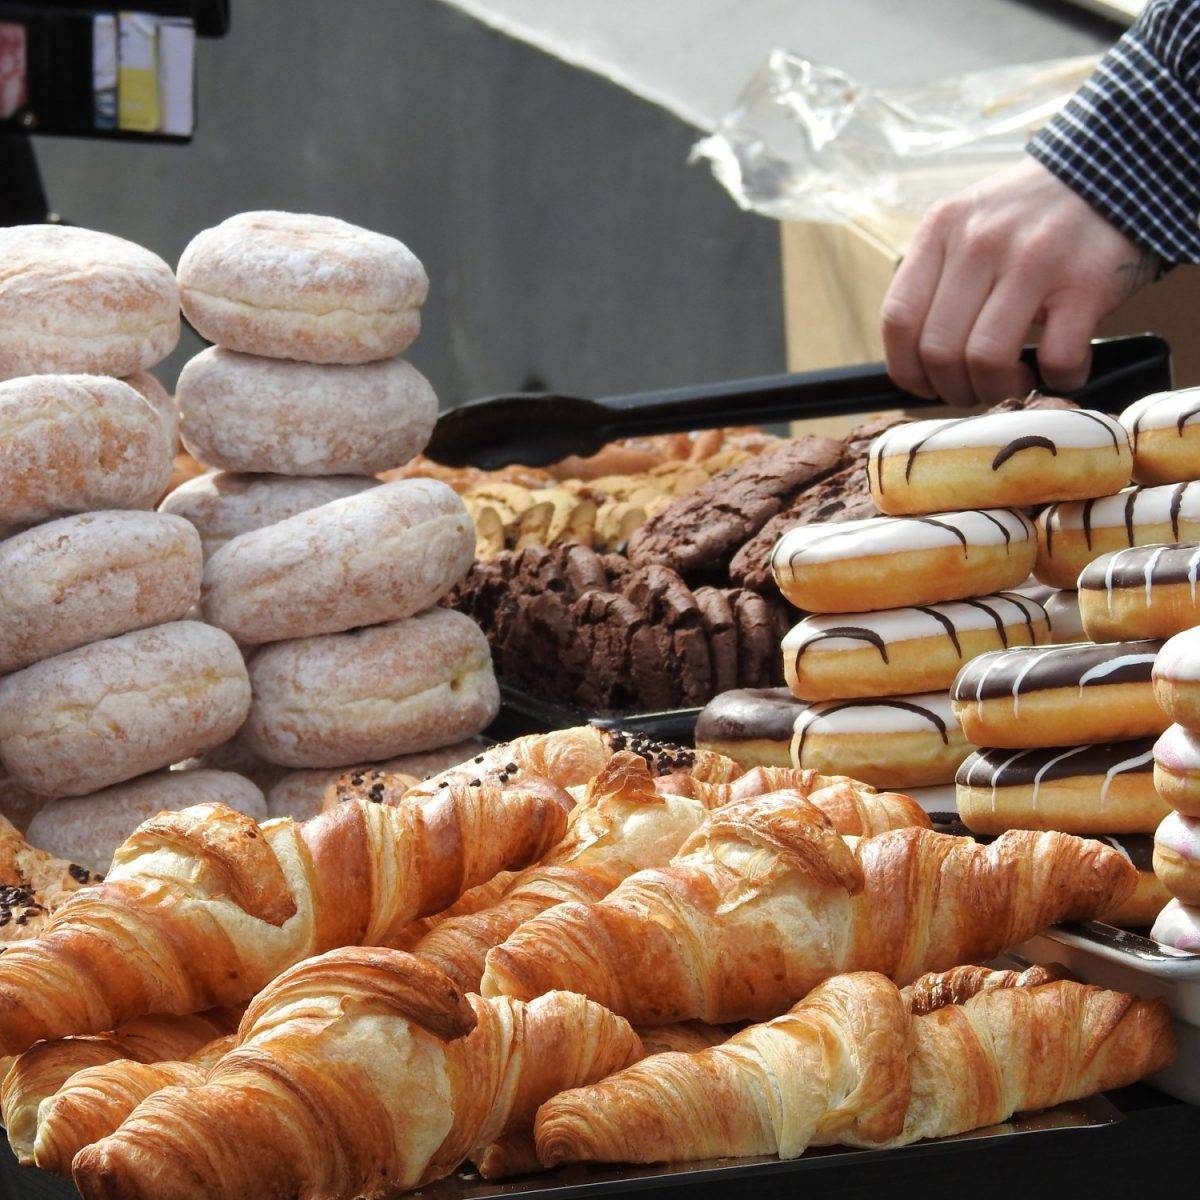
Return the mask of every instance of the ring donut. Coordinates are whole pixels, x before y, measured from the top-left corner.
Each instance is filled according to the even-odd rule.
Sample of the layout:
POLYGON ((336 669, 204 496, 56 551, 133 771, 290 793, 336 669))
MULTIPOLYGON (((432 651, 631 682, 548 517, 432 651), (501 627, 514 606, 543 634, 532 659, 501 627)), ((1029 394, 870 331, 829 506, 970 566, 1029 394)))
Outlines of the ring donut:
POLYGON ((1166 804, 1185 815, 1200 817, 1200 735, 1178 724, 1172 724, 1154 743, 1154 773, 1155 785, 1166 804))
POLYGON ((938 690, 949 686, 964 663, 989 650, 1044 643, 1049 635, 1049 623, 1044 610, 1035 600, 1014 591, 971 599, 857 614, 816 615, 805 618, 786 635, 782 644, 785 676, 793 694, 805 701, 884 696, 938 690))
POLYGON ((1061 588, 1076 588, 1079 573, 1092 561, 1110 551, 1151 544, 1161 544, 1200 539, 1200 481, 1153 487, 1132 486, 1114 495, 1089 500, 1050 505, 1037 519, 1038 545, 1034 574, 1043 582, 1061 588))
POLYGON ((748 770, 757 766, 791 767, 791 741, 796 720, 806 706, 794 697, 787 687, 759 689, 735 689, 721 693, 707 704, 697 719, 694 736, 697 748, 714 751, 734 760, 748 770))
POLYGON ((1135 479, 1142 483, 1159 484, 1200 478, 1200 424, 1194 423, 1200 415, 1200 387, 1151 394, 1134 403, 1121 413, 1119 419, 1129 435, 1133 451, 1135 479))
POLYGON ((1187 953, 1200 953, 1200 909, 1172 899, 1160 912, 1151 930, 1151 938, 1162 945, 1187 953))
POLYGON ((930 517, 882 517, 793 527, 781 536, 772 553, 772 572, 781 592, 796 607, 816 613, 853 613, 936 603, 1004 591, 1022 582, 1029 574, 1037 548, 1033 524, 1022 514, 1006 509, 943 512, 930 517))
POLYGON ((882 512, 895 515, 929 513, 952 509, 967 495, 984 507, 1025 506, 1053 501, 1113 494, 1131 481, 1132 456, 1126 432, 1119 422, 1105 414, 1082 409, 1041 409, 912 422, 894 426, 874 440, 868 454, 868 480, 874 502, 882 512))
POLYGON ((898 790, 949 783, 971 749, 957 724, 945 691, 894 697, 840 700, 811 705, 796 720, 791 751, 791 765, 830 774, 844 774, 881 789, 898 790))
POLYGON ((1055 830, 1078 835, 1152 833, 1168 810, 1154 786, 1151 738, 1102 744, 1028 749, 980 749, 961 765, 956 778, 959 817, 973 832, 995 834, 1011 829, 1055 830))
POLYGON ((1002 748, 1029 748, 1115 741, 1158 735, 1170 723, 1156 700, 1151 674, 1161 643, 1154 641, 1016 648, 984 654, 968 663, 953 682, 951 693, 954 710, 968 740, 978 746, 1002 748))
POLYGON ((1089 564, 1079 576, 1080 612, 1088 639, 1099 642, 1154 638, 1165 639, 1200 623, 1200 543, 1184 543, 1177 545, 1147 545, 1109 553, 1089 564))
POLYGON ((1172 896, 1189 905, 1200 905, 1200 819, 1189 817, 1178 812, 1171 812, 1161 822, 1154 835, 1154 870, 1166 889, 1172 896))
POLYGON ((1200 730, 1200 626, 1176 634, 1163 644, 1153 668, 1153 684, 1157 700, 1172 721, 1194 730, 1200 730))

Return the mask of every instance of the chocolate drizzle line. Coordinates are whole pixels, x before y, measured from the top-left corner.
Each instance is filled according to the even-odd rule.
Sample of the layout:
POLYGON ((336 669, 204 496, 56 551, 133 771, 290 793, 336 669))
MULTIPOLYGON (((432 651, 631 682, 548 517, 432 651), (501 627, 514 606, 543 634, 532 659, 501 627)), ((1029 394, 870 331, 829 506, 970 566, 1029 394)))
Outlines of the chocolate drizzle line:
MULTIPOLYGON (((1138 495, 1138 491, 1131 491, 1125 502, 1124 509, 1124 520, 1128 545, 1134 545, 1134 512, 1138 495)), ((1088 545, 1089 549, 1091 544, 1089 539, 1088 545)))
POLYGON ((1187 421, 1200 413, 1200 405, 1196 405, 1182 413, 1177 419, 1176 423, 1177 433, 1182 439, 1184 427, 1187 421))
POLYGON ((929 606, 913 606, 916 610, 924 613, 941 624, 954 647, 958 658, 962 659, 962 652, 960 642, 952 620, 944 614, 929 606))
POLYGON ((812 726, 823 718, 848 709, 864 707, 889 707, 915 714, 930 722, 940 735, 943 744, 949 746, 949 736, 946 724, 936 713, 913 703, 897 699, 887 698, 870 698, 839 701, 822 707, 822 711, 809 710, 813 715, 797 733, 794 761, 802 765, 802 758, 805 741, 812 726))
POLYGON ((1178 483, 1172 494, 1169 512, 1172 535, 1175 541, 1179 541, 1179 519, 1183 497, 1188 486, 1188 482, 1178 483))
POLYGON ((1015 439, 996 453, 991 465, 991 470, 996 471, 1008 460, 1024 450, 1039 448, 1048 449, 1053 456, 1057 456, 1057 446, 1051 439, 1038 435, 1030 435, 1015 439))
POLYGON ((876 648, 885 664, 890 664, 885 642, 878 633, 860 626, 846 625, 834 627, 819 632, 805 640, 797 650, 794 661, 798 672, 800 658, 806 649, 818 642, 838 638, 867 642, 876 648))
POLYGON ((986 510, 974 510, 991 522, 1000 530, 1005 540, 1006 546, 1011 546, 1011 534, 1004 523, 986 510))

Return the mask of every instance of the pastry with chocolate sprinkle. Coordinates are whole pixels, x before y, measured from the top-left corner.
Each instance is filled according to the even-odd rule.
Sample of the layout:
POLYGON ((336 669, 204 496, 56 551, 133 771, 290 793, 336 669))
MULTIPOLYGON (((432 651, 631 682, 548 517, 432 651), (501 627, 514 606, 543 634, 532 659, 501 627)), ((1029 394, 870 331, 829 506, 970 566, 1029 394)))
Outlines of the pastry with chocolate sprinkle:
POLYGON ((100 879, 85 868, 55 857, 30 845, 11 823, 0 816, 0 944, 38 936, 52 912, 80 888, 100 879))

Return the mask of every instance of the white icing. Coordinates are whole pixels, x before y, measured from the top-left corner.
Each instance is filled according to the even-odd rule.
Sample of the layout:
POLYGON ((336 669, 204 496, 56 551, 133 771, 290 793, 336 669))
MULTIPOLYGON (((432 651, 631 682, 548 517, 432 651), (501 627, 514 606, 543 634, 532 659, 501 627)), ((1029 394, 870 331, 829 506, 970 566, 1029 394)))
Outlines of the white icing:
POLYGON ((1077 753, 1078 747, 1071 747, 1066 749, 1060 754, 1047 760, 1035 773, 1032 785, 1031 806, 1034 813, 1038 813, 1038 801, 1041 783, 1046 773, 1057 763, 1077 753))
POLYGON ((1059 446, 1070 448, 1113 448, 1115 438, 1117 447, 1127 446, 1127 437, 1121 424, 1111 416, 1089 410, 1069 410, 1032 409, 1003 413, 987 414, 965 419, 952 418, 925 420, 896 426, 884 432, 871 444, 870 457, 874 460, 908 453, 918 443, 922 443, 918 453, 976 447, 1002 447, 1017 439, 1032 436, 1046 437, 1059 446))
POLYGON ((1085 638, 1078 600, 1078 593, 1071 590, 1055 591, 1043 604, 1050 623, 1050 641, 1054 643, 1067 643, 1081 641, 1085 638))
POLYGON ((1200 736, 1178 724, 1172 724, 1157 740, 1153 748, 1154 760, 1170 770, 1188 772, 1200 770, 1200 736))
POLYGON ((1192 860, 1200 859, 1200 820, 1188 817, 1176 812, 1171 812, 1162 820, 1154 835, 1155 844, 1174 851, 1185 859, 1192 860))
MULTIPOLYGON (((1148 653, 1137 653, 1118 656, 1106 662, 1100 663, 1081 674, 1078 684, 1078 689, 1081 695, 1085 686, 1094 680, 1101 679, 1128 665, 1139 663, 1146 663, 1155 661, 1156 655, 1148 653)), ((1061 649, 1069 651, 1070 647, 1062 647, 1061 649)))
POLYGON ((1163 945, 1191 953, 1200 952, 1200 910, 1184 904, 1173 898, 1161 911, 1151 930, 1151 937, 1163 945))
POLYGON ((777 542, 772 555, 772 567, 778 573, 788 573, 796 562, 816 563, 948 547, 962 549, 962 543, 952 530, 957 530, 965 539, 968 547, 1005 545, 1005 531, 1013 544, 1021 544, 1035 536, 1033 526, 1023 514, 1006 509, 942 512, 930 517, 876 517, 838 523, 823 523, 798 526, 786 531, 777 542))
MULTIPOLYGON (((1132 404, 1120 414, 1119 421, 1128 432, 1132 441, 1135 422, 1140 432, 1165 428, 1176 429, 1181 415, 1200 404, 1200 388, 1195 387, 1151 394, 1132 404)), ((1200 414, 1193 414, 1188 419, 1189 424, 1200 419, 1200 414)))
POLYGON ((927 733, 941 741, 937 723, 916 712, 892 706, 899 703, 911 705, 933 714, 945 727, 949 735, 960 730, 947 692, 928 692, 887 698, 877 701, 831 701, 814 704, 798 716, 794 728, 796 735, 806 731, 811 735, 855 735, 864 734, 927 733))
POLYGON ((1150 764, 1152 757, 1152 750, 1147 750, 1116 763, 1106 771, 1104 782, 1101 787, 1099 796, 1100 802, 1104 802, 1114 780, 1117 775, 1127 770, 1135 770, 1150 764))
POLYGON ((1174 635, 1164 643, 1157 657, 1153 674, 1155 679, 1162 679, 1168 682, 1200 682, 1200 627, 1195 627, 1174 635))
MULTIPOLYGON (((979 597, 975 604, 959 601, 931 604, 923 608, 907 607, 873 612, 811 615, 792 628, 783 640, 782 649, 786 655, 793 656, 826 631, 850 626, 864 629, 880 637, 885 644, 933 637, 949 638, 945 627, 932 613, 940 613, 952 624, 956 632, 996 629, 996 621, 990 612, 976 605, 987 604, 1006 626, 1026 629, 1029 622, 1045 622, 1047 618, 1042 607, 1029 597, 1007 593, 979 597)), ((858 637, 822 637, 816 644, 818 652, 874 649, 871 642, 858 637)))
POLYGON ((1145 598, 1147 606, 1152 604, 1153 571, 1156 564, 1168 547, 1159 547, 1150 555, 1145 564, 1143 573, 1145 598))
MULTIPOLYGON (((1134 497, 1130 514, 1137 538, 1137 527, 1170 525, 1173 498, 1181 485, 1166 484, 1149 487, 1131 486, 1113 495, 1090 501, 1072 501, 1055 504, 1043 511, 1037 520, 1042 532, 1042 543, 1046 543, 1046 528, 1050 530, 1050 550, 1053 557, 1055 534, 1062 530, 1082 530, 1084 509, 1088 506, 1088 525, 1093 531, 1114 528, 1125 528, 1130 495, 1134 497)), ((1183 486, 1176 520, 1181 523, 1190 522, 1200 524, 1200 482, 1192 482, 1183 486)))

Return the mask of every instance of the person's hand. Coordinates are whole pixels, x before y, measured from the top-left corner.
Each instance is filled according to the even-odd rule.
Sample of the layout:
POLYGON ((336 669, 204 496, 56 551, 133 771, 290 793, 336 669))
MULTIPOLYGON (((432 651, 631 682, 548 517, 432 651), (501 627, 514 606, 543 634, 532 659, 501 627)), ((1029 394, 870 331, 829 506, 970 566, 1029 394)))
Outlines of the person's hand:
POLYGON ((1045 326, 1037 357, 1042 379, 1051 390, 1070 391, 1086 382, 1090 365, 1090 340, 1101 318, 1157 273, 1158 259, 1139 248, 1038 162, 1027 159, 934 206, 924 217, 883 303, 882 318, 888 370, 897 385, 921 397, 939 397, 951 404, 993 403, 1027 393, 1034 380, 1018 356, 1033 324, 1045 326))

